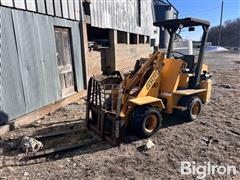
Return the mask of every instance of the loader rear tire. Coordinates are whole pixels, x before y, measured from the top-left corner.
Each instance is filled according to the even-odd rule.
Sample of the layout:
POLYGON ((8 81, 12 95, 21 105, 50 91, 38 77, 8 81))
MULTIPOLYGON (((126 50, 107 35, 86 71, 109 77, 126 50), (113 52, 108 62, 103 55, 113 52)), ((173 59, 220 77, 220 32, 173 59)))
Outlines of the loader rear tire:
POLYGON ((132 115, 130 125, 131 123, 131 128, 134 130, 135 134, 142 138, 147 138, 151 136, 157 132, 160 128, 162 124, 162 118, 160 110, 156 108, 149 106, 144 106, 140 107, 136 107, 136 109, 134 110, 132 115))

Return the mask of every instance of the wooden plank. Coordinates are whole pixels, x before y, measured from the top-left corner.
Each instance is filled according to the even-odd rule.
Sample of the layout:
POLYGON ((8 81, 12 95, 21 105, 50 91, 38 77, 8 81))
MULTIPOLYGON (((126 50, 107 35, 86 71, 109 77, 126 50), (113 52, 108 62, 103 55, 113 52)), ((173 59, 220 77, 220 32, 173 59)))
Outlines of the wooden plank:
POLYGON ((66 124, 70 126, 71 124, 71 126, 77 124, 84 126, 85 123, 87 123, 83 120, 76 119, 74 120, 68 121, 70 120, 60 121, 55 122, 53 121, 54 122, 49 122, 49 123, 42 125, 45 127, 49 127, 55 125, 60 125, 58 126, 63 125, 65 125, 66 124))
POLYGON ((67 64, 66 66, 59 66, 59 73, 62 74, 66 73, 71 72, 73 71, 72 66, 71 64, 67 64))
POLYGON ((83 129, 77 129, 71 130, 73 129, 66 129, 68 130, 63 130, 59 132, 52 132, 45 134, 39 135, 32 137, 39 140, 40 139, 52 137, 60 136, 68 134, 72 134, 78 132, 79 132, 83 129))
POLYGON ((59 76, 61 88, 62 89, 66 88, 65 79, 65 75, 64 74, 60 74, 59 76))
MULTIPOLYGON (((68 73, 65 75, 67 75, 68 85, 71 86, 75 86, 76 82, 75 84, 74 78, 73 75, 74 77, 73 72, 68 73)), ((75 89, 76 91, 76 88, 75 89)))
POLYGON ((71 72, 67 73, 65 75, 65 80, 66 88, 68 88, 72 86, 74 86, 74 84, 73 73, 71 72))
POLYGON ((84 20, 87 24, 91 24, 91 19, 89 15, 84 15, 84 20))
POLYGON ((60 66, 64 65, 64 61, 63 56, 64 58, 63 52, 63 48, 62 37, 61 28, 56 28, 54 29, 55 31, 56 50, 57 52, 58 65, 60 66))
POLYGON ((74 144, 66 146, 59 147, 55 148, 48 149, 34 153, 28 155, 27 158, 31 158, 30 159, 34 158, 38 158, 53 154, 61 152, 63 152, 67 151, 81 148, 92 145, 99 143, 101 143, 101 141, 97 139, 92 139, 94 140, 82 143, 74 144))
POLYGON ((63 46, 64 58, 65 64, 72 64, 72 52, 70 38, 70 33, 69 29, 65 28, 63 29, 62 30, 62 36, 63 40, 62 38, 63 46))
POLYGON ((76 101, 81 98, 83 98, 86 96, 86 92, 85 90, 78 93, 76 93, 62 100, 39 109, 33 112, 18 118, 14 119, 11 123, 11 125, 13 128, 22 127, 26 126, 39 119, 44 117, 47 114, 52 113, 61 108, 67 105, 76 101))
POLYGON ((74 86, 69 87, 64 89, 62 89, 62 97, 66 97, 74 93, 75 91, 75 90, 74 86))
POLYGON ((58 55, 59 75, 62 92, 62 97, 65 97, 70 95, 74 93, 75 91, 74 84, 75 86, 73 74, 72 59, 72 55, 70 37, 70 30, 67 28, 55 28, 56 40, 58 55))

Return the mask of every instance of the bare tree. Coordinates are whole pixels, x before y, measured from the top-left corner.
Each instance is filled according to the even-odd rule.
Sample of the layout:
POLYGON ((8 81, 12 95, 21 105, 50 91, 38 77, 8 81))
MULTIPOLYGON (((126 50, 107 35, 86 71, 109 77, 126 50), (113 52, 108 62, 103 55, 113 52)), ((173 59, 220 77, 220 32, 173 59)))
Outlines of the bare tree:
MULTIPOLYGON (((236 18, 238 19, 225 21, 222 31, 221 42, 221 46, 228 47, 240 47, 240 18, 236 18)), ((215 26, 210 29, 208 38, 208 42, 212 42, 213 45, 217 45, 218 41, 218 35, 220 30, 220 26, 215 26)))

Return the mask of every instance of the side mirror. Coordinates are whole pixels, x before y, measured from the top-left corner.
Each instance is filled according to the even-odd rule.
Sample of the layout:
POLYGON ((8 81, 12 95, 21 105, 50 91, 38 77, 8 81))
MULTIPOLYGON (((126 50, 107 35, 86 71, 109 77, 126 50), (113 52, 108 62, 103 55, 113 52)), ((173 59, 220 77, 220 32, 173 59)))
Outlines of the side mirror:
POLYGON ((187 30, 191 31, 195 31, 195 27, 189 27, 189 29, 187 30))

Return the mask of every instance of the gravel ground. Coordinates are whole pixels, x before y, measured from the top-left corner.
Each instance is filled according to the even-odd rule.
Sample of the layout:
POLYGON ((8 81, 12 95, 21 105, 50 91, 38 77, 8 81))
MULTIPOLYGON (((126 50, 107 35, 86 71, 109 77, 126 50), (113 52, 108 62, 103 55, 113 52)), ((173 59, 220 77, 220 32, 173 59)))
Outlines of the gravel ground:
MULTIPOLYGON (((155 143, 155 147, 147 151, 142 151, 140 147, 145 144, 147 140, 138 140, 128 144, 123 144, 118 147, 112 147, 104 142, 63 154, 59 154, 45 159, 35 160, 23 163, 19 163, 17 159, 17 150, 7 151, 3 152, 0 156, 0 162, 7 164, 8 159, 14 162, 12 166, 8 166, 0 168, 0 179, 88 179, 196 179, 195 175, 181 176, 180 171, 180 161, 194 161, 202 166, 204 162, 210 162, 215 165, 229 165, 236 166, 239 173, 240 159, 240 70, 240 54, 234 53, 208 53, 205 58, 213 75, 213 89, 211 103, 203 108, 203 112, 197 121, 188 123, 175 117, 170 117, 165 120, 163 127, 160 132, 150 139, 155 143)), ((7 142, 17 143, 21 137, 25 135, 32 136, 49 132, 59 131, 67 126, 70 129, 81 129, 77 133, 56 139, 44 139, 45 147, 53 147, 62 144, 71 144, 76 142, 83 141, 87 138, 92 139, 94 135, 84 129, 84 123, 78 120, 83 120, 85 115, 85 108, 84 101, 80 101, 64 108, 39 120, 27 128, 17 129, 5 135, 3 139, 7 142)), ((215 175, 211 176, 207 176, 207 179, 240 179, 240 175, 231 175, 225 176, 215 175)), ((2 147, 2 151, 6 150, 6 147, 2 147)))

